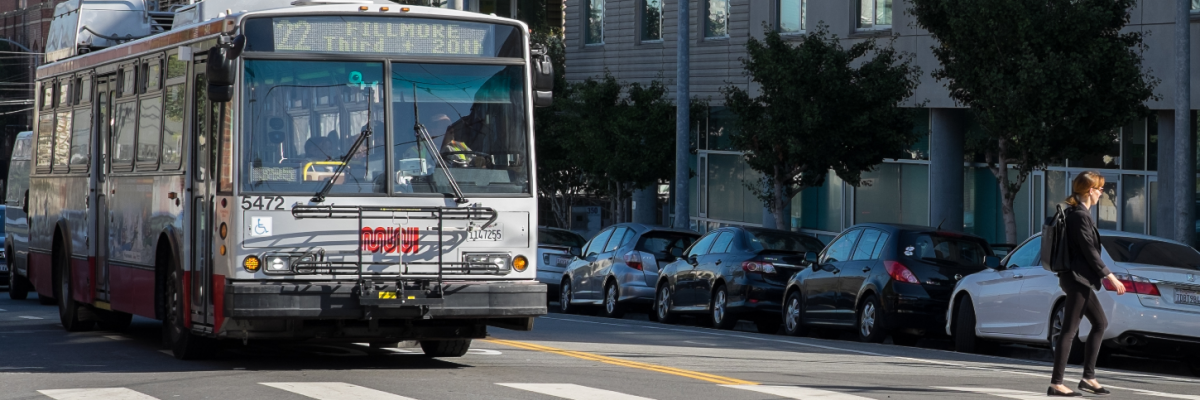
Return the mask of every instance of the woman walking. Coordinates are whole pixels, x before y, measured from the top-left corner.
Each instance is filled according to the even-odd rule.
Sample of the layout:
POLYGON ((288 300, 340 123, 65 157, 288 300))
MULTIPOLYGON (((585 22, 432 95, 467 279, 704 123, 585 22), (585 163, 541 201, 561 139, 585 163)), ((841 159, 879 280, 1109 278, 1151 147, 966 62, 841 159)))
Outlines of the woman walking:
POLYGON ((1082 317, 1086 316, 1091 323, 1091 328, 1086 345, 1083 376, 1077 387, 1082 391, 1098 395, 1110 394, 1095 378, 1095 366, 1107 322, 1105 314, 1096 294, 1101 288, 1101 279, 1107 279, 1120 295, 1125 294, 1125 288, 1104 264, 1101 258, 1101 244, 1098 232, 1090 214, 1091 207, 1095 206, 1101 196, 1105 180, 1098 172, 1088 171, 1077 176, 1072 183, 1072 194, 1066 201, 1070 207, 1066 209, 1066 236, 1069 271, 1058 273, 1060 286, 1065 293, 1065 307, 1060 342, 1056 349, 1051 385, 1046 393, 1050 396, 1079 397, 1083 395, 1063 385, 1063 377, 1073 341, 1076 336, 1082 317))

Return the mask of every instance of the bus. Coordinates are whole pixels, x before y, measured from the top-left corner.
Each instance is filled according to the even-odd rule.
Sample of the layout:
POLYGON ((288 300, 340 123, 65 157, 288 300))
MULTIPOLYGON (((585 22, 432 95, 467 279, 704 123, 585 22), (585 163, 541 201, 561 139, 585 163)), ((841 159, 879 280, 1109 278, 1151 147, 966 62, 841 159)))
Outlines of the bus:
POLYGON ((127 327, 133 315, 162 320, 164 341, 178 359, 202 358, 221 340, 302 339, 369 343, 375 347, 416 340, 428 357, 458 357, 491 327, 531 331, 535 317, 546 314, 546 290, 529 259, 537 254, 536 173, 533 140, 533 107, 549 103, 553 74, 544 49, 530 47, 528 27, 519 21, 474 13, 369 0, 265 0, 252 6, 232 0, 206 0, 175 11, 173 26, 153 25, 144 37, 98 33, 82 23, 123 18, 79 13, 113 13, 112 6, 88 8, 89 0, 60 3, 50 32, 80 32, 81 38, 49 41, 46 64, 38 68, 32 162, 28 192, 28 256, 13 279, 57 303, 62 325, 67 331, 127 327))

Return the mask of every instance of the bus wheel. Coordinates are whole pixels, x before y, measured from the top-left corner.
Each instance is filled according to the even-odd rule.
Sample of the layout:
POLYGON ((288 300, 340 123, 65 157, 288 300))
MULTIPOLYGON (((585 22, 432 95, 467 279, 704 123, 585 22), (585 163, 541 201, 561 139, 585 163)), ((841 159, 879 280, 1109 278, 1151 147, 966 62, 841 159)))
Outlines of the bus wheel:
POLYGON ((54 266, 56 281, 58 304, 61 324, 68 332, 78 332, 91 330, 95 325, 90 310, 85 306, 78 304, 73 297, 71 270, 67 253, 58 247, 54 252, 54 266))
POLYGON ((9 281, 9 298, 13 300, 23 300, 27 299, 30 285, 27 279, 14 271, 10 270, 9 281))
POLYGON ((215 342, 211 339, 196 335, 184 326, 184 319, 187 311, 183 309, 182 293, 177 289, 182 281, 180 272, 172 256, 167 256, 170 273, 164 283, 164 303, 166 314, 162 323, 164 341, 177 359, 186 360, 202 359, 211 356, 215 349, 215 342))
POLYGON ((422 340, 420 344, 425 356, 430 357, 460 357, 466 354, 470 347, 471 339, 458 339, 456 340, 422 340))

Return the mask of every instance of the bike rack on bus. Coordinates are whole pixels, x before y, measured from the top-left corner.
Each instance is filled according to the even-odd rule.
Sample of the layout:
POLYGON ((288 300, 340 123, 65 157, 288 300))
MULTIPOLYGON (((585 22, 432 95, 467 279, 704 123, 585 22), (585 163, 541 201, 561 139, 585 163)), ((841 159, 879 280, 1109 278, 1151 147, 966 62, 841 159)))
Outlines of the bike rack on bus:
POLYGON ((385 308, 420 307, 424 315, 428 310, 428 306, 444 304, 444 275, 498 274, 506 272, 503 268, 508 267, 491 264, 472 264, 464 261, 448 262, 444 260, 445 221, 467 221, 469 230, 485 229, 493 225, 498 217, 497 211, 487 207, 391 207, 318 205, 295 205, 291 214, 298 219, 356 219, 358 223, 358 236, 360 242, 365 220, 374 219, 397 219, 397 213, 403 213, 406 220, 422 220, 437 221, 437 261, 401 262, 399 273, 394 275, 373 273, 369 275, 363 273, 364 246, 360 243, 357 252, 357 260, 353 262, 333 262, 326 260, 323 253, 302 255, 299 262, 291 263, 290 273, 308 274, 357 275, 357 285, 355 289, 361 305, 385 308), (423 266, 437 265, 436 280, 426 274, 418 277, 409 277, 409 266, 423 266), (482 225, 476 226, 474 221, 482 221, 482 225), (394 286, 387 284, 394 281, 394 286))

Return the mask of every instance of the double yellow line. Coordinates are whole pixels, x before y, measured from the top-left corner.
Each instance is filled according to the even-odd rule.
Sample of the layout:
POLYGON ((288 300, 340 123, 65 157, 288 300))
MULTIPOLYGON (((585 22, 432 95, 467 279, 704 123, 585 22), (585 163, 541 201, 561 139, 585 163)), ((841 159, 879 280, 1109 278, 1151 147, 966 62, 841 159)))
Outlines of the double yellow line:
POLYGON ((522 342, 497 339, 486 339, 485 341, 493 343, 529 350, 555 354, 614 365, 663 373, 724 385, 758 385, 757 382, 748 381, 693 371, 650 364, 608 357, 584 352, 565 350, 522 342))

